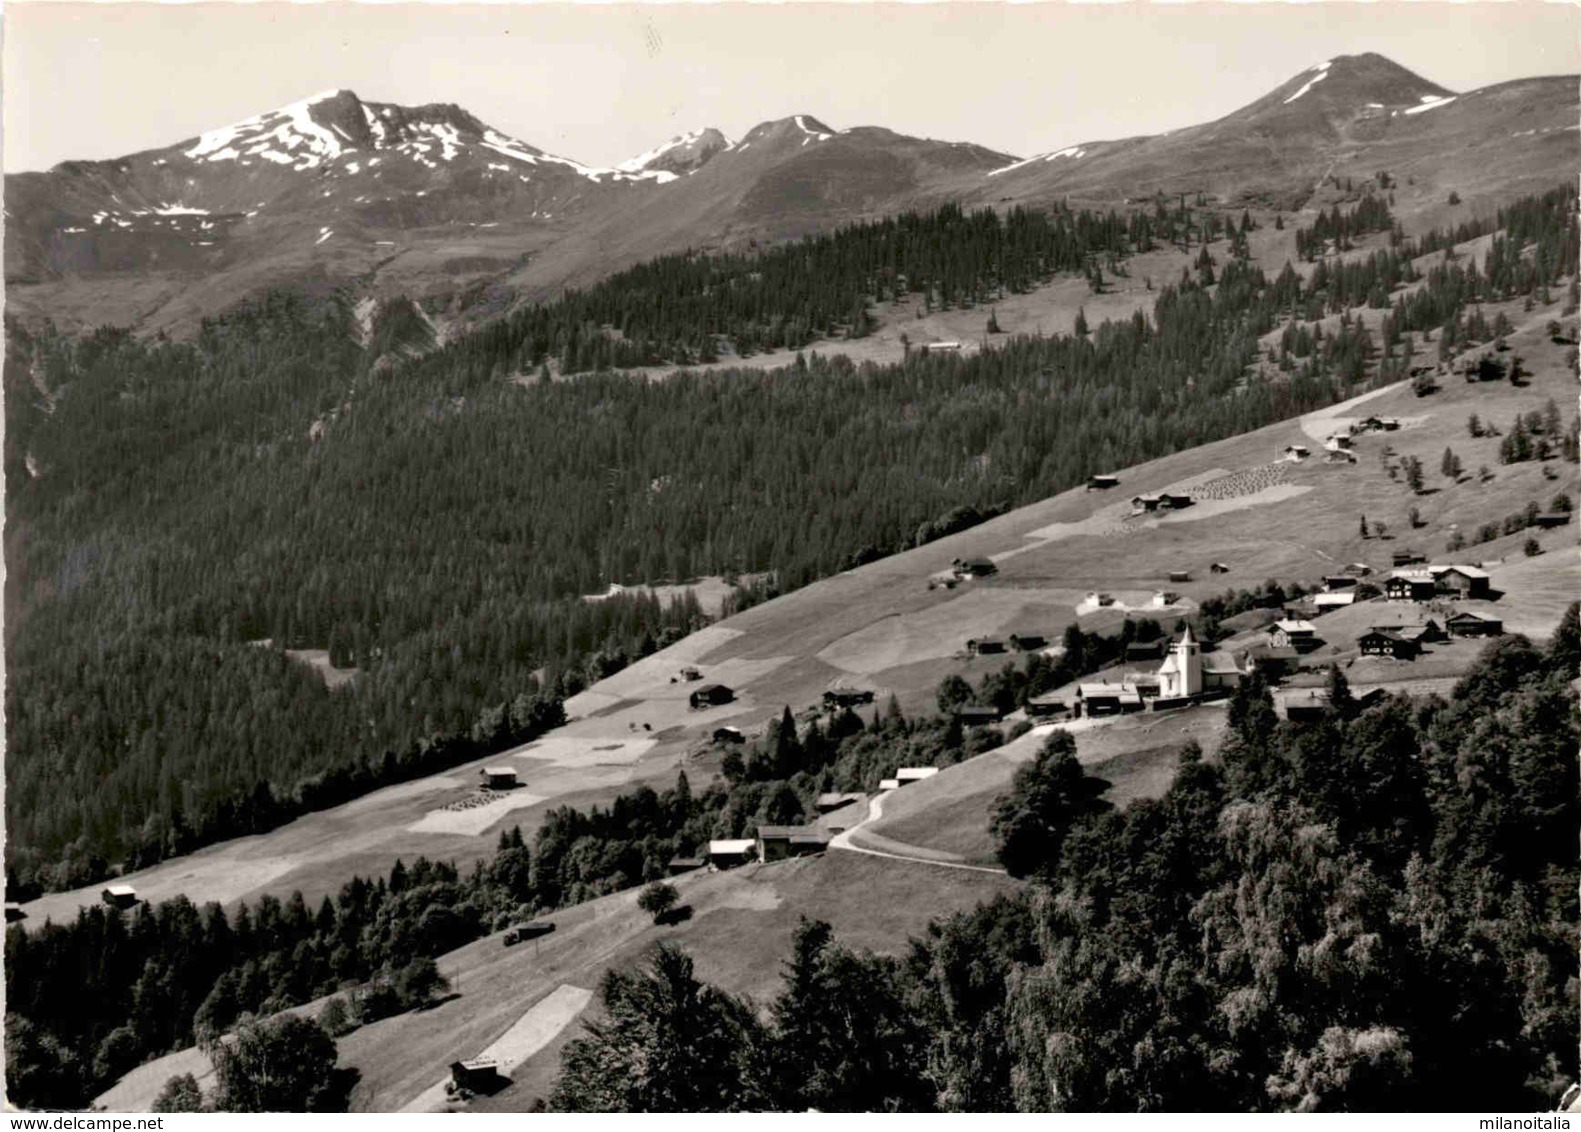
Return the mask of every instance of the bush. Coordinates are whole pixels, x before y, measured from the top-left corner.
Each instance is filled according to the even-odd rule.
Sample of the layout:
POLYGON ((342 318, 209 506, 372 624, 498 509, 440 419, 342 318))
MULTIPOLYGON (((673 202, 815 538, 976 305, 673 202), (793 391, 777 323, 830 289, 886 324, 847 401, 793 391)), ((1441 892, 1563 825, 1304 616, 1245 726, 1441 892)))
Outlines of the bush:
POLYGON ((1535 537, 1528 537, 1525 541, 1523 548, 1524 552, 1527 557, 1534 557, 1542 554, 1542 549, 1538 539, 1535 537))

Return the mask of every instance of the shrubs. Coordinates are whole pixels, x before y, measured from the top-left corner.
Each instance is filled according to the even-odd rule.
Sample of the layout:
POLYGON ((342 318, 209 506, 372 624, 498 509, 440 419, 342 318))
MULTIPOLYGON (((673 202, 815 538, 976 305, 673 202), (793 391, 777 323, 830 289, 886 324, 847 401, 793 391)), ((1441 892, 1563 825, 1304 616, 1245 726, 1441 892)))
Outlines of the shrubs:
POLYGON ((661 923, 675 907, 679 899, 679 892, 673 885, 655 880, 644 888, 637 899, 638 906, 642 911, 651 915, 655 924, 661 923))

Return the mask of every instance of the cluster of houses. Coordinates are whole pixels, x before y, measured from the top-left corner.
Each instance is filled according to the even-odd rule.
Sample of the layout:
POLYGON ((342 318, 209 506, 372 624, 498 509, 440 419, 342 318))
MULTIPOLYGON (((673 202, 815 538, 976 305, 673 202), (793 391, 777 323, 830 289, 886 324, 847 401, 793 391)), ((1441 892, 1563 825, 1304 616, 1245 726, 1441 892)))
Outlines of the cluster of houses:
MULTIPOLYGON (((1370 416, 1350 425, 1348 430, 1332 434, 1325 438, 1324 447, 1331 462, 1355 462, 1356 458, 1353 449, 1353 439, 1356 435, 1373 431, 1396 431, 1401 427, 1398 418, 1370 416)), ((1292 450, 1303 446, 1291 446, 1285 450, 1288 459, 1292 450)), ((1305 459, 1304 455, 1298 459, 1305 459)))

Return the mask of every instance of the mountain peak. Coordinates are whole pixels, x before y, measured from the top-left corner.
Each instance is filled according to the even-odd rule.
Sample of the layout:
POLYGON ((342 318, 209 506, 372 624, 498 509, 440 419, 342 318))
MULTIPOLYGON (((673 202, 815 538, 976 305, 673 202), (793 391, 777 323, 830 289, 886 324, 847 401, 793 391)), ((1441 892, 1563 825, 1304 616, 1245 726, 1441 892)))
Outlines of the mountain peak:
POLYGON ((741 146, 773 140, 791 141, 801 145, 830 139, 837 132, 810 114, 797 114, 785 118, 763 122, 753 128, 742 140, 741 146))
POLYGON ((1232 117, 1261 117, 1274 114, 1341 116, 1348 118, 1370 112, 1433 105, 1453 97, 1452 92, 1425 79, 1382 55, 1370 52, 1356 55, 1341 55, 1318 63, 1294 76, 1232 117))
POLYGON ((719 153, 733 148, 734 144, 718 128, 706 127, 675 136, 651 150, 621 162, 614 167, 617 171, 635 174, 650 173, 662 181, 693 173, 719 153))

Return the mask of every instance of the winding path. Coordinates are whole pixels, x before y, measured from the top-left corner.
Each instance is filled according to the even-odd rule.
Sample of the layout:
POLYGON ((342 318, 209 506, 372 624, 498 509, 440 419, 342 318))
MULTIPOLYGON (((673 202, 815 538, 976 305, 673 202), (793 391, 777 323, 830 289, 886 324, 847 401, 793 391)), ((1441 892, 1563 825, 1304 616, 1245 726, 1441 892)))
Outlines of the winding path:
POLYGON ((867 816, 862 821, 834 836, 829 843, 829 848, 864 854, 882 858, 930 865, 938 867, 998 875, 1008 875, 1005 869, 995 868, 942 860, 925 854, 929 851, 884 838, 884 843, 899 849, 915 848, 915 855, 873 849, 853 844, 850 836, 863 826, 880 818, 885 794, 881 793, 871 799, 867 816))

